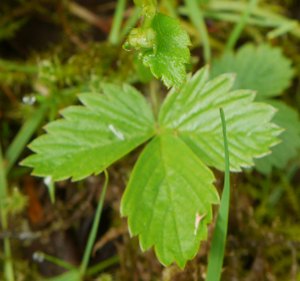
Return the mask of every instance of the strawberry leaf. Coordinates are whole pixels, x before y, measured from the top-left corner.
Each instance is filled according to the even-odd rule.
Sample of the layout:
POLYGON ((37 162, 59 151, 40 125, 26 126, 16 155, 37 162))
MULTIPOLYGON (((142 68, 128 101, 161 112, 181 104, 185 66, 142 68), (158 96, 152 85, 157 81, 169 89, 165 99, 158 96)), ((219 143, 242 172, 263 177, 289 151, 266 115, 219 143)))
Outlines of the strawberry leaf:
POLYGON ((207 225, 212 219, 212 209, 211 204, 219 204, 219 195, 212 184, 214 180, 214 175, 186 145, 183 141, 171 134, 162 134, 150 142, 140 156, 133 171, 131 178, 123 196, 121 206, 121 212, 123 216, 129 216, 128 222, 131 235, 139 234, 141 248, 145 251, 154 245, 157 256, 163 265, 169 265, 175 260, 182 269, 187 261, 196 255, 201 240, 207 239, 207 225))
POLYGON ((282 170, 287 164, 290 159, 297 157, 300 146, 300 124, 298 115, 297 111, 282 102, 269 100, 265 102, 267 102, 279 110, 271 121, 286 130, 278 137, 283 141, 276 146, 271 148, 272 153, 264 157, 259 159, 255 159, 255 168, 260 172, 266 174, 270 174, 272 170, 272 167, 276 167, 282 170))
POLYGON ((22 164, 27 166, 34 167, 33 174, 39 176, 51 176, 54 181, 62 180, 73 176, 73 181, 82 179, 92 174, 97 174, 117 160, 153 136, 155 125, 153 114, 150 107, 140 93, 130 86, 126 85, 122 88, 109 84, 104 84, 102 88, 105 95, 99 94, 82 94, 78 97, 85 106, 73 106, 69 107, 62 112, 64 118, 53 122, 46 126, 47 134, 38 138, 29 145, 30 149, 37 153, 24 160, 22 164))
POLYGON ((240 171, 242 167, 248 167, 254 164, 252 158, 257 157, 261 157, 269 153, 269 147, 278 143, 279 141, 276 137, 281 131, 278 126, 269 122, 275 113, 275 109, 271 106, 263 103, 252 103, 256 93, 249 90, 242 90, 229 92, 234 83, 235 75, 231 74, 222 75, 207 83, 208 75, 208 69, 204 68, 197 73, 192 77, 188 77, 186 82, 177 93, 173 88, 163 103, 159 116, 159 123, 163 130, 173 130, 195 153, 203 162, 220 170, 224 170, 224 150, 221 121, 219 115, 219 107, 223 107, 226 117, 227 134, 230 156, 230 167, 231 171, 240 171))
POLYGON ((225 52, 219 59, 215 59, 212 64, 211 75, 211 79, 225 73, 236 73, 237 75, 235 82, 232 89, 234 90, 243 89, 250 89, 258 92, 256 99, 260 99, 277 96, 290 85, 294 72, 291 66, 291 61, 284 56, 280 48, 271 46, 267 44, 263 44, 257 47, 252 44, 246 44, 238 50, 236 54, 232 52, 225 52))
POLYGON ((149 67, 153 75, 157 78, 161 78, 164 84, 169 88, 173 86, 178 89, 185 79, 186 75, 185 64, 190 62, 190 53, 188 47, 191 43, 188 35, 180 26, 178 20, 159 13, 156 13, 152 23, 152 27, 156 34, 157 48, 149 50, 143 53, 142 54, 142 60, 145 66, 149 67))

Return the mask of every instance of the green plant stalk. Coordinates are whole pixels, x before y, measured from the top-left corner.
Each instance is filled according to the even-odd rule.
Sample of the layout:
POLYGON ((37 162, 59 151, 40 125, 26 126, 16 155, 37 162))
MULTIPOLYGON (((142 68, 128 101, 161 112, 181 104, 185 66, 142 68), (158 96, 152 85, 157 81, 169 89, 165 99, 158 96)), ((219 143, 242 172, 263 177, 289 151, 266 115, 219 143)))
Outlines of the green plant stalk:
MULTIPOLYGON (((248 4, 244 2, 216 0, 210 0, 208 4, 209 9, 217 11, 217 10, 234 11, 239 13, 243 13, 247 8, 249 4, 248 4)), ((276 20, 283 21, 281 20, 289 21, 289 19, 283 16, 269 10, 261 8, 254 7, 252 11, 252 14, 258 17, 267 18, 265 19, 272 20, 276 20)))
POLYGON ((86 276, 91 276, 98 273, 111 266, 119 263, 120 262, 120 258, 119 255, 116 255, 112 257, 105 260, 104 261, 97 264, 87 269, 86 274, 86 276))
POLYGON ((73 265, 65 261, 53 256, 46 254, 45 254, 41 252, 36 252, 34 253, 41 256, 43 260, 46 260, 58 265, 64 268, 71 270, 76 269, 76 266, 73 265))
POLYGON ((38 72, 38 67, 34 66, 28 66, 19 64, 6 60, 0 59, 0 67, 6 69, 4 70, 13 71, 18 71, 35 74, 36 73, 38 72))
MULTIPOLYGON (((239 22, 241 16, 233 10, 234 11, 227 11, 225 12, 221 10, 216 9, 214 10, 204 10, 203 12, 204 16, 208 18, 212 18, 216 20, 233 22, 235 23, 239 22)), ((246 23, 248 24, 265 27, 274 27, 276 28, 285 23, 289 22, 291 22, 287 20, 271 19, 259 16, 258 16, 254 18, 251 18, 253 17, 248 18, 246 23)), ((187 11, 186 7, 179 7, 178 10, 179 14, 184 15, 188 15, 188 11, 187 11)))
POLYGON ((6 174, 8 174, 23 150, 41 122, 44 118, 48 109, 48 105, 44 103, 40 107, 31 118, 27 120, 20 130, 17 135, 12 142, 7 151, 5 155, 6 165, 6 174))
POLYGON ((108 39, 109 42, 113 45, 118 45, 120 41, 120 29, 122 24, 124 11, 125 11, 127 0, 118 0, 117 2, 117 6, 115 12, 111 29, 108 39))
MULTIPOLYGON (((275 26, 279 27, 289 22, 293 21, 281 15, 266 9, 260 8, 255 7, 252 11, 252 14, 256 17, 263 19, 264 19, 265 23, 265 26, 275 26)), ((247 3, 234 1, 235 2, 229 1, 228 1, 211 0, 208 6, 210 10, 217 11, 223 10, 227 11, 223 14, 228 13, 228 11, 241 13, 244 12, 248 5, 247 3)), ((290 31, 290 33, 298 37, 300 37, 300 28, 298 25, 298 27, 290 31)))
MULTIPOLYGON (((235 13, 225 13, 221 11, 204 11, 204 16, 208 18, 210 18, 221 21, 226 21, 235 23, 239 22, 241 16, 235 13)), ((262 18, 248 18, 246 22, 246 24, 263 27, 273 27, 277 28, 280 22, 273 20, 265 20, 262 18)), ((186 14, 184 10, 183 10, 181 14, 186 14)))
POLYGON ((149 82, 149 96, 150 102, 153 112, 154 115, 156 119, 157 120, 160 107, 160 100, 158 94, 159 91, 158 88, 157 80, 153 79, 149 82))
POLYGON ((239 21, 234 28, 228 40, 226 45, 226 49, 227 51, 233 49, 237 41, 240 36, 245 25, 253 10, 256 6, 259 0, 249 0, 249 4, 248 5, 244 11, 243 15, 241 16, 239 21))
POLYGON ((96 213, 91 231, 88 240, 85 250, 84 254, 80 268, 80 277, 84 277, 86 272, 93 247, 96 237, 98 228, 99 226, 104 200, 109 178, 108 173, 105 168, 104 171, 105 177, 105 181, 103 189, 97 208, 96 213))
POLYGON ((227 140, 226 133, 226 124, 224 112, 222 108, 220 108, 220 112, 222 123, 224 144, 225 154, 225 174, 224 187, 222 197, 215 228, 213 238, 209 259, 208 265, 207 276, 207 281, 216 281, 220 280, 223 262, 227 232, 228 224, 229 207, 230 197, 230 182, 229 159, 229 153, 227 140))
MULTIPOLYGON (((3 163, 1 143, 0 144, 0 206, 1 216, 2 230, 5 231, 8 229, 8 224, 7 215, 4 204, 3 199, 4 201, 7 197, 7 186, 6 175, 3 163)), ((9 238, 5 238, 4 241, 4 251, 5 255, 4 268, 4 274, 7 280, 8 281, 14 281, 14 272, 13 268, 11 251, 9 238)))
POLYGON ((202 10, 200 8, 196 0, 184 0, 186 6, 188 11, 189 16, 192 22, 198 30, 200 33, 202 38, 204 51, 204 58, 206 63, 210 63, 211 59, 211 50, 208 31, 205 22, 202 10))
POLYGON ((141 8, 140 8, 137 6, 136 5, 133 11, 133 12, 126 22, 120 34, 120 41, 124 39, 125 37, 130 31, 137 23, 139 18, 139 16, 141 12, 141 8))
MULTIPOLYGON (((212 18, 218 20, 233 22, 239 22, 240 18, 240 13, 243 13, 247 7, 247 4, 242 2, 238 2, 211 0, 206 7, 207 7, 207 10, 204 10, 203 13, 205 17, 212 18)), ((252 17, 248 18, 246 23, 248 24, 265 27, 272 27, 279 28, 284 25, 293 22, 293 20, 291 20, 268 10, 260 8, 254 8, 252 11, 253 19, 252 17)), ((300 38, 300 27, 298 27, 289 31, 292 34, 300 38)), ((179 14, 188 15, 186 7, 182 6, 178 8, 179 14)))
POLYGON ((282 35, 288 33, 286 32, 290 32, 295 29, 299 26, 299 23, 296 21, 290 21, 288 22, 283 24, 277 28, 273 30, 268 33, 267 32, 267 37, 270 41, 271 40, 282 35))

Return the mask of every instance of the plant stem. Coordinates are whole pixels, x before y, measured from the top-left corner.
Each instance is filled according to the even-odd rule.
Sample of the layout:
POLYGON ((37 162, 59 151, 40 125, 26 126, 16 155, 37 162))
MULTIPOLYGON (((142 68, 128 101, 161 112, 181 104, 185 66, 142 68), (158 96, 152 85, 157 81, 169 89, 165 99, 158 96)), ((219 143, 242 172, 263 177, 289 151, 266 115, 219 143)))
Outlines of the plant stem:
POLYGON ((124 38, 137 23, 139 18, 139 16, 141 12, 141 8, 140 8, 137 6, 136 5, 133 11, 133 12, 126 22, 120 34, 120 41, 124 38))
POLYGON ((156 121, 158 116, 160 105, 160 100, 158 94, 158 87, 157 80, 155 79, 151 79, 149 83, 149 97, 151 105, 153 112, 153 113, 154 114, 156 121))
POLYGON ((200 33, 202 38, 204 50, 204 58, 206 63, 210 63, 211 59, 211 50, 208 32, 205 22, 202 10, 200 8, 196 0, 184 0, 186 6, 188 11, 189 16, 191 20, 200 33))
POLYGON ((233 49, 237 41, 240 36, 243 29, 245 25, 253 10, 256 6, 259 0, 249 0, 249 3, 244 11, 242 16, 241 16, 239 21, 235 26, 228 40, 226 45, 226 49, 227 51, 233 49))
POLYGON ((219 281, 221 276, 225 246, 227 233, 228 221, 229 210, 230 194, 230 186, 229 153, 227 140, 226 133, 226 124, 224 112, 222 108, 220 108, 220 112, 222 123, 225 154, 225 174, 224 187, 222 197, 215 228, 213 238, 209 259, 207 273, 207 281, 219 281))
POLYGON ((42 252, 38 251, 33 254, 33 259, 35 260, 39 260, 40 258, 40 261, 46 260, 58 265, 64 268, 71 270, 76 268, 75 266, 65 261, 53 256, 46 254, 42 252))
POLYGON ((290 32, 298 27, 299 25, 298 21, 292 21, 292 20, 286 23, 283 23, 282 25, 275 29, 267 33, 267 37, 270 41, 271 40, 282 35, 288 33, 286 32, 290 32))
POLYGON ((118 45, 120 41, 120 29, 122 24, 123 16, 126 6, 126 4, 127 0, 118 0, 117 2, 117 6, 115 12, 113 21, 110 33, 108 39, 109 42, 113 45, 118 45))
POLYGON ((88 240, 85 250, 84 254, 80 268, 80 277, 84 277, 85 274, 88 266, 88 264, 93 247, 96 238, 97 232, 99 226, 102 210, 104 200, 107 187, 109 178, 108 173, 104 168, 105 180, 105 181, 103 189, 97 208, 96 213, 91 231, 88 240))
MULTIPOLYGON (((221 0, 223 1, 215 0, 210 0, 204 12, 205 17, 212 18, 218 20, 233 22, 239 22, 240 18, 241 17, 239 13, 243 13, 247 9, 248 5, 247 3, 235 1, 229 1, 221 0)), ((259 26, 270 27, 274 27, 279 28, 286 24, 293 22, 293 21, 281 15, 266 9, 254 7, 252 11, 253 18, 251 17, 247 19, 246 23, 259 26)), ((300 38, 300 25, 298 24, 295 28, 289 31, 290 33, 299 38, 300 38)), ((188 15, 188 10, 184 7, 179 7, 178 12, 183 15, 188 15)))
POLYGON ((15 63, 11 61, 0 59, 0 67, 1 67, 8 71, 16 71, 28 73, 34 74, 38 72, 38 67, 36 66, 29 66, 16 63, 15 63))
MULTIPOLYGON (((7 186, 6 175, 3 163, 2 153, 1 142, 0 145, 0 206, 1 216, 2 230, 4 231, 8 230, 8 223, 7 216, 5 208, 3 200, 4 201, 7 197, 7 186)), ((4 251, 5 255, 4 268, 4 273, 7 280, 8 281, 14 281, 14 273, 13 268, 11 251, 9 238, 5 238, 4 241, 4 251)))
POLYGON ((26 121, 10 145, 5 155, 6 165, 6 174, 7 174, 15 163, 18 158, 37 128, 44 118, 48 109, 48 105, 44 103, 40 107, 30 119, 26 121))
POLYGON ((91 276, 102 271, 112 265, 117 264, 120 262, 120 258, 119 255, 116 255, 112 257, 107 259, 100 263, 93 266, 88 269, 87 268, 86 276, 91 276))

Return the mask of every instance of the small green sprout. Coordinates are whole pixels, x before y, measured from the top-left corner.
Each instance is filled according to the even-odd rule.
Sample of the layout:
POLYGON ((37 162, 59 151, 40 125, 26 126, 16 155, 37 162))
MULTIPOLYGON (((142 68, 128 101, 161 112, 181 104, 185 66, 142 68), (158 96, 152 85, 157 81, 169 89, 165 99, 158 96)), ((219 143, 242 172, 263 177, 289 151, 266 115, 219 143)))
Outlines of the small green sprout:
POLYGON ((139 56, 143 52, 150 50, 153 50, 155 55, 156 54, 157 48, 157 42, 156 35, 155 31, 151 28, 135 28, 130 32, 127 40, 126 41, 123 45, 123 49, 128 50, 129 48, 133 48, 137 50, 137 51, 140 52, 139 56))

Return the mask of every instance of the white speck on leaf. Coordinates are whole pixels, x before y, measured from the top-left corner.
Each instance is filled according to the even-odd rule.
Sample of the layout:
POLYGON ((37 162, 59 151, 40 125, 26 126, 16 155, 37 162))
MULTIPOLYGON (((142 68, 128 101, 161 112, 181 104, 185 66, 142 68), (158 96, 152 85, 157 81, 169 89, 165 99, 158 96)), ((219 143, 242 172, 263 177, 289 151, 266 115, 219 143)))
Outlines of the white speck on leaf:
POLYGON ((119 139, 123 141, 124 141, 124 137, 123 133, 117 131, 111 123, 108 127, 111 132, 114 133, 115 136, 119 139))
POLYGON ((195 228, 194 235, 196 235, 197 231, 198 228, 201 221, 207 214, 207 212, 202 215, 201 216, 197 210, 196 215, 195 224, 195 228))
POLYGON ((49 185, 52 181, 52 176, 48 176, 44 178, 44 181, 45 185, 49 185))

